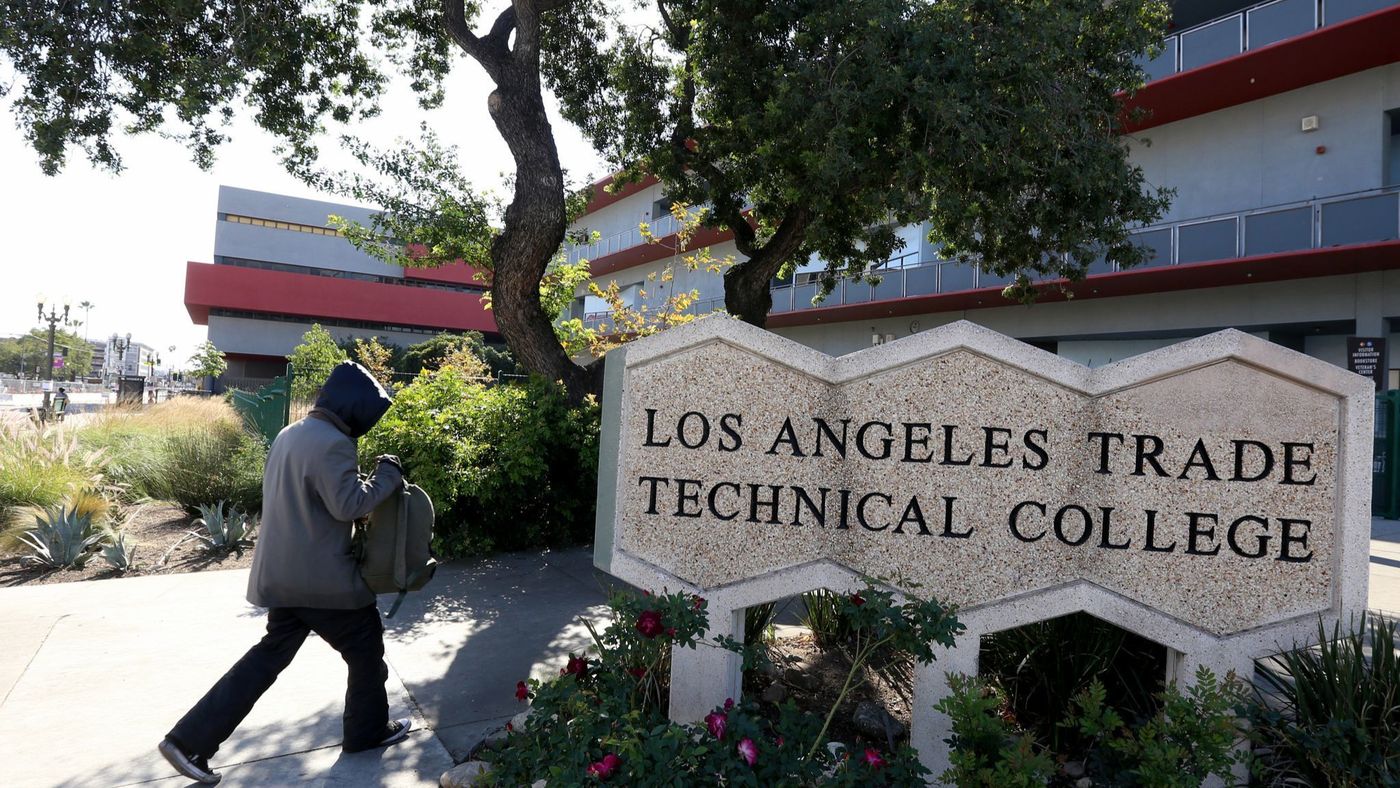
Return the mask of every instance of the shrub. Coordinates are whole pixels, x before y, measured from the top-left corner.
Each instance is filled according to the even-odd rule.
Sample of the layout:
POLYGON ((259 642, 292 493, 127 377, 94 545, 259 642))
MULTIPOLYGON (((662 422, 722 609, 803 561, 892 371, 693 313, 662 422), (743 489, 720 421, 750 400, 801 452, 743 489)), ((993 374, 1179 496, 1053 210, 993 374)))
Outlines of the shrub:
POLYGON ((1348 786, 1400 784, 1400 646, 1396 622, 1373 615, 1362 615, 1344 632, 1338 623, 1329 637, 1319 621, 1317 645, 1295 649, 1259 663, 1254 702, 1247 708, 1256 760, 1255 771, 1265 785, 1327 785, 1348 786))
POLYGON ((124 572, 133 569, 135 565, 136 546, 127 542, 125 534, 118 532, 111 537, 109 543, 101 548, 101 556, 108 565, 118 572, 124 572))
POLYGON ((83 450, 71 429, 59 427, 38 430, 24 424, 0 421, 0 525, 27 526, 29 518, 23 514, 27 509, 44 509, 57 505, 71 495, 103 487, 102 472, 108 459, 100 452, 83 450))
POLYGON ((236 412, 223 401, 180 398, 143 410, 115 410, 104 414, 77 434, 82 445, 103 450, 107 478, 125 487, 129 497, 174 501, 192 513, 204 502, 224 499, 245 510, 260 509, 262 474, 267 452, 260 439, 248 432, 236 412))
MULTIPOLYGON (((889 754, 872 748, 853 754, 827 747, 826 733, 831 719, 800 712, 790 701, 775 715, 765 715, 757 704, 728 702, 716 708, 700 724, 682 725, 667 720, 665 711, 670 648, 744 648, 735 642, 707 643, 699 640, 708 623, 705 600, 682 594, 613 597, 614 619, 602 634, 594 633, 597 656, 572 656, 559 679, 518 683, 517 697, 534 701, 523 730, 512 730, 501 750, 484 755, 491 763, 488 784, 506 786, 529 785, 542 778, 552 785, 575 785, 600 781, 648 785, 820 785, 825 786, 922 785, 926 772, 909 746, 889 754)), ((952 613, 933 602, 896 603, 890 593, 869 588, 845 599, 861 654, 884 647, 907 648, 922 662, 933 661, 932 643, 950 645, 960 627, 952 613)))
MULTIPOLYGON (((1060 726, 1075 729, 1088 746, 1083 759, 1084 773, 1094 785, 1196 787, 1212 775, 1231 782, 1233 765, 1243 756, 1234 747, 1243 738, 1234 713, 1245 692, 1231 676, 1220 682, 1207 668, 1198 669, 1195 682, 1184 694, 1174 685, 1160 693, 1162 711, 1132 727, 1107 704, 1105 686, 1096 680, 1074 697, 1073 708, 1060 726)), ((952 718, 951 768, 940 777, 946 783, 962 786, 1038 786, 1047 784, 1056 773, 1055 762, 1064 760, 1064 754, 1042 747, 1028 731, 1014 729, 1005 711, 1006 700, 995 687, 977 678, 957 675, 950 677, 950 694, 935 707, 952 718)))
POLYGON ((206 550, 217 553, 237 552, 240 556, 244 547, 252 546, 252 535, 257 526, 257 520, 235 507, 224 513, 225 502, 221 500, 215 504, 198 506, 201 516, 192 523, 203 529, 205 533, 191 532, 205 544, 206 550))
POLYGON ((801 594, 804 610, 800 623, 812 631, 814 639, 819 646, 826 648, 837 646, 850 638, 852 632, 850 622, 841 615, 842 597, 824 588, 801 594))
POLYGON ((455 557, 495 549, 511 550, 576 543, 591 537, 596 489, 598 425, 598 409, 594 403, 571 408, 560 385, 535 378, 525 385, 483 386, 451 367, 423 374, 398 393, 388 413, 360 443, 360 458, 367 464, 380 453, 396 454, 403 460, 410 481, 424 488, 434 500, 438 516, 434 548, 440 556, 455 557))

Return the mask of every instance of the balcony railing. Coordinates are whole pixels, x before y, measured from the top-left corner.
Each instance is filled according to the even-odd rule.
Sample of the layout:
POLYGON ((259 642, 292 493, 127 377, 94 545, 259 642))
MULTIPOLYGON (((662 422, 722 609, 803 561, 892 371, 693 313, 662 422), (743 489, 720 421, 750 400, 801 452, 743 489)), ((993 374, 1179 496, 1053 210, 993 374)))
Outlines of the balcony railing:
POLYGON ((1148 82, 1210 64, 1247 51, 1256 49, 1339 22, 1399 4, 1400 0, 1266 0, 1225 17, 1209 21, 1175 33, 1164 39, 1161 53, 1155 58, 1139 57, 1148 82))
MULTIPOLYGON (((1138 243, 1148 250, 1148 259, 1132 270, 1385 241, 1400 239, 1400 187, 1391 187, 1150 226, 1131 233, 1138 243)), ((1000 277, 968 265, 940 259, 919 259, 917 255, 902 257, 907 264, 876 269, 881 281, 873 286, 859 278, 844 277, 821 303, 811 303, 820 286, 816 283, 773 286, 773 313, 865 303, 1002 286, 1010 283, 1010 277, 1000 277)), ((1089 267, 1090 277, 1120 270, 1102 259, 1089 267)))
MULTIPOLYGON (((622 232, 602 238, 594 242, 569 248, 568 260, 571 265, 582 259, 595 260, 642 244, 646 242, 641 233, 640 227, 635 226, 622 232)), ((679 227, 674 216, 667 214, 649 223, 649 228, 652 236, 659 239, 677 232, 679 227)))

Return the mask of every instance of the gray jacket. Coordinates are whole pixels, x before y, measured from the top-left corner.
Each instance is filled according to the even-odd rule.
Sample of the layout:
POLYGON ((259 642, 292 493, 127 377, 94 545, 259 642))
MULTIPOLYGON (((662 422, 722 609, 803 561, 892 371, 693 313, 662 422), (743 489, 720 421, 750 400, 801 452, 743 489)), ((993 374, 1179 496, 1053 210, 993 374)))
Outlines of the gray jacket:
MULTIPOLYGON (((380 463, 371 477, 362 481, 358 474, 355 439, 376 422, 384 410, 376 408, 372 420, 344 407, 328 407, 324 394, 311 415, 284 428, 274 441, 267 460, 263 488, 263 509, 247 592, 248 601, 262 607, 303 607, 350 610, 375 604, 375 597, 360 577, 359 568, 351 552, 352 520, 366 515, 402 486, 402 474, 394 463, 380 463)), ((342 368, 342 364, 327 383, 328 389, 342 368)))

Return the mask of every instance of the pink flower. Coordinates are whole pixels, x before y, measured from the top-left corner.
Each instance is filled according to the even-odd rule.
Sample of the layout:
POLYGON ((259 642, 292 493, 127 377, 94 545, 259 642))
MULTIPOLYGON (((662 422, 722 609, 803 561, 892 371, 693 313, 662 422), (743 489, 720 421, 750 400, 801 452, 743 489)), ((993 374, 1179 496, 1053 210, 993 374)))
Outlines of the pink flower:
POLYGON ((863 606, 866 601, 859 593, 851 594, 850 600, 852 604, 858 607, 863 606))
POLYGON ((755 765, 757 758, 757 747, 753 740, 747 737, 738 742, 737 749, 740 755, 747 764, 751 767, 755 765))
POLYGON ((785 741, 783 736, 780 735, 776 737, 775 742, 776 746, 779 748, 783 747, 785 741))
POLYGON ((528 689, 526 683, 523 681, 518 681, 515 693, 516 700, 523 702, 527 700, 529 695, 528 689))
POLYGON ((702 596, 695 595, 693 598, 693 607, 695 610, 699 610, 703 608, 705 604, 706 600, 702 596))
POLYGON ((587 658, 577 657, 571 654, 566 667, 561 670, 561 676, 566 675, 572 675, 581 680, 587 668, 587 658))
POLYGON ((654 638, 663 632, 664 628, 660 611, 648 610, 642 612, 639 616, 636 625, 637 631, 649 639, 654 638))
POLYGON ((715 738, 719 739, 723 738, 727 728, 727 715, 723 712, 711 712, 704 719, 709 731, 715 738))
POLYGON ((673 627, 668 627, 665 631, 667 636, 674 638, 676 634, 677 630, 673 627))
POLYGON ((864 762, 873 769, 877 770, 886 767, 887 763, 878 750, 871 748, 866 748, 864 752, 864 762))
POLYGON ((602 760, 593 763, 587 768, 587 774, 598 777, 602 781, 607 781, 616 771, 620 767, 622 760, 615 754, 609 753, 604 756, 602 760))
POLYGON ((725 702, 723 707, 726 712, 733 709, 735 705, 733 698, 727 698, 725 702))

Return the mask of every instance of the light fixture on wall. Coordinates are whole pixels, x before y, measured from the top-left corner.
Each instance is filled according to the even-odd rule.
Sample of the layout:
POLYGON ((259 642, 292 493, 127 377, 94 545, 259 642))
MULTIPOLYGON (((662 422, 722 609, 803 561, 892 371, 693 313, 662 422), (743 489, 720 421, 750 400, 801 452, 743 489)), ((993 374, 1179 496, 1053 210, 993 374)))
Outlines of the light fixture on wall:
POLYGON ((1301 131, 1305 133, 1316 131, 1321 127, 1318 115, 1310 115, 1301 118, 1301 131))

